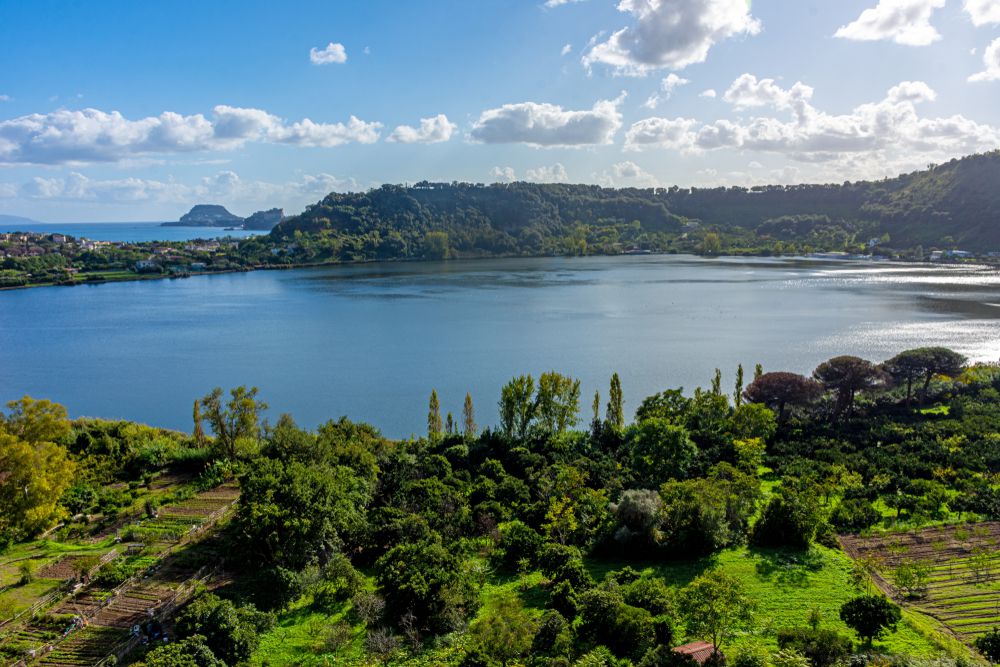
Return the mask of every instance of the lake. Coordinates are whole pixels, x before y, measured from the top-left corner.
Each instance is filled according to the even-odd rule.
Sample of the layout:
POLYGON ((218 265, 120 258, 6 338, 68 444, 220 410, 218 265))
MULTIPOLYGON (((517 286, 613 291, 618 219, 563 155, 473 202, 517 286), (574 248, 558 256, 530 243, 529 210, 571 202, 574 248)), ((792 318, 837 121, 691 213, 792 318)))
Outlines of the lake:
POLYGON ((585 419, 596 388, 605 399, 610 373, 619 371, 630 416, 643 397, 669 387, 708 385, 716 366, 723 369, 727 388, 740 362, 751 376, 756 361, 769 370, 808 372, 825 359, 850 352, 878 361, 909 347, 946 344, 978 360, 1000 360, 1000 273, 976 268, 794 259, 705 259, 686 256, 509 259, 437 263, 393 263, 218 275, 184 279, 0 292, 0 399, 5 401, 27 394, 63 402, 73 415, 121 417, 189 431, 192 402, 215 386, 258 385, 272 420, 286 410, 307 427, 343 415, 374 423, 390 436, 403 437, 426 429, 427 396, 436 387, 444 410, 460 415, 465 392, 471 392, 481 425, 495 424, 500 385, 516 374, 556 370, 581 378, 585 419))
POLYGON ((78 238, 88 238, 92 240, 128 242, 132 243, 150 241, 184 241, 200 238, 217 238, 229 236, 236 238, 243 238, 268 232, 256 230, 235 230, 227 231, 223 228, 207 227, 163 227, 161 222, 131 222, 119 223, 99 222, 81 223, 0 223, 0 233, 9 232, 33 232, 43 234, 61 233, 78 238))

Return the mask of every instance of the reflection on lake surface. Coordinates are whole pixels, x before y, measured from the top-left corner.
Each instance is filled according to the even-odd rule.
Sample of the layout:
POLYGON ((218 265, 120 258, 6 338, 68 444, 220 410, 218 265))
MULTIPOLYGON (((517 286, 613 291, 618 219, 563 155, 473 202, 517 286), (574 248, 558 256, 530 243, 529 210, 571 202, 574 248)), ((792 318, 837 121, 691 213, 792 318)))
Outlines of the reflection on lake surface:
POLYGON ((779 259, 705 259, 683 256, 512 259, 440 263, 396 263, 223 275, 188 279, 0 292, 0 399, 5 401, 25 393, 64 402, 74 414, 127 418, 190 430, 191 401, 217 385, 257 384, 271 405, 270 417, 291 411, 301 424, 311 426, 341 415, 372 422, 394 437, 422 431, 431 387, 441 395, 443 409, 459 415, 466 390, 472 393, 481 425, 494 424, 500 385, 515 374, 553 369, 582 378, 585 405, 596 388, 605 394, 610 373, 620 372, 630 414, 644 396, 668 387, 707 385, 717 365, 731 384, 736 364, 807 372, 829 357, 850 352, 879 361, 911 346, 947 344, 977 360, 1000 359, 1000 273, 977 268, 779 259))

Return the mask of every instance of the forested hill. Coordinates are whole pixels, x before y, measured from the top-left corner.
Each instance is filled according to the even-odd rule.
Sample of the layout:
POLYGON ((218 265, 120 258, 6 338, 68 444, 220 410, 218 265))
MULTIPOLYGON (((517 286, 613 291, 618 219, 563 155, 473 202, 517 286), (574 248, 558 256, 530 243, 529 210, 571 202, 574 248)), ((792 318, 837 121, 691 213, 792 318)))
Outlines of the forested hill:
POLYGON ((892 179, 839 184, 713 188, 612 189, 589 185, 514 183, 493 185, 421 182, 413 186, 388 185, 362 193, 331 194, 302 213, 279 224, 272 233, 273 240, 289 239, 296 231, 316 232, 377 245, 382 256, 507 254, 579 251, 589 252, 634 247, 665 249, 686 231, 696 238, 710 230, 732 237, 734 245, 789 241, 829 250, 859 247, 870 238, 889 235, 892 247, 958 247, 1000 249, 1000 150, 953 161, 892 179))
POLYGON ((618 241, 637 232, 677 234, 683 230, 683 221, 669 211, 663 198, 648 190, 619 190, 587 185, 517 183, 486 185, 458 183, 445 184, 421 182, 411 187, 388 185, 363 193, 331 194, 299 216, 284 221, 273 230, 272 237, 287 237, 296 231, 313 232, 328 230, 347 235, 377 235, 387 247, 385 251, 406 255, 405 247, 425 245, 425 235, 444 232, 450 249, 467 254, 515 254, 523 252, 563 252, 562 242, 578 233, 581 224, 607 231, 618 241))

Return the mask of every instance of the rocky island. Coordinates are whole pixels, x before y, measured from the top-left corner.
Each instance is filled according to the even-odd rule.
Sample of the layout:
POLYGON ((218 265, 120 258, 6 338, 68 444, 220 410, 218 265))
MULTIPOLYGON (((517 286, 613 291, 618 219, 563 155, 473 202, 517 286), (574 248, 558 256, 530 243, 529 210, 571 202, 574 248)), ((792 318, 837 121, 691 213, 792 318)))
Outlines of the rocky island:
POLYGON ((167 222, 162 225, 164 226, 222 227, 242 225, 244 219, 229 212, 223 205, 200 204, 192 207, 190 211, 184 215, 176 222, 167 222))
POLYGON ((269 230, 273 228, 285 218, 283 209, 279 208, 274 208, 264 211, 259 211, 254 213, 243 221, 243 228, 247 230, 269 230))

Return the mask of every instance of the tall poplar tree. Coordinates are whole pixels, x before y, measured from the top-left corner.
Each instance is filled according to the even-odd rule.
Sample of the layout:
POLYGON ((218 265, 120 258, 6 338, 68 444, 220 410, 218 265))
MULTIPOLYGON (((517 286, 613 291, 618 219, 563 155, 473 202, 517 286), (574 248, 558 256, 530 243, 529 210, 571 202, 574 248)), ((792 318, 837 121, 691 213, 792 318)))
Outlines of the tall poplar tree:
POLYGON ((472 438, 476 436, 478 429, 475 419, 475 413, 471 395, 467 392, 463 407, 463 435, 467 438, 472 438))
POLYGON ((203 419, 201 415, 201 402, 195 399, 193 409, 193 420, 194 424, 193 433, 193 437, 198 447, 204 446, 205 442, 205 436, 202 423, 203 419))
POLYGON ((722 396, 722 374, 720 369, 716 368, 713 378, 711 386, 711 390, 714 395, 718 396, 722 396))
POLYGON ((440 404, 436 390, 432 389, 429 401, 429 409, 427 421, 428 427, 428 436, 431 438, 436 438, 440 436, 443 429, 443 425, 440 410, 440 404))
POLYGON ((738 408, 742 405, 744 386, 744 370, 742 364, 739 364, 737 369, 734 396, 734 406, 738 408))
POLYGON ((624 415, 622 390, 619 376, 616 371, 612 376, 610 383, 609 396, 609 401, 607 406, 606 417, 607 422, 614 428, 619 430, 624 428, 624 415))

